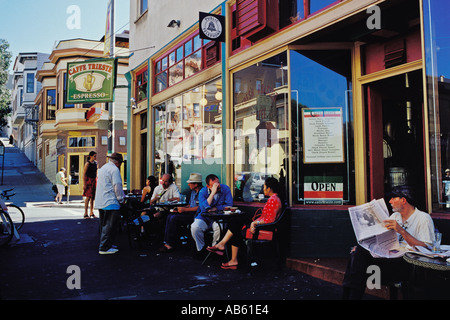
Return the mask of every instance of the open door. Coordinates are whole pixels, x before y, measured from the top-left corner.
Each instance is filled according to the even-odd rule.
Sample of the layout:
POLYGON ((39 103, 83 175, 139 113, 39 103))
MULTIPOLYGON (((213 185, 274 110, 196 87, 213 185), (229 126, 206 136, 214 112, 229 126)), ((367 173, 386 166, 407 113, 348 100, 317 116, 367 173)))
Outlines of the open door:
POLYGON ((367 114, 368 160, 369 199, 377 199, 382 197, 394 187, 398 185, 410 185, 415 191, 416 204, 422 211, 426 209, 424 143, 423 120, 423 105, 422 74, 420 70, 391 77, 371 83, 365 86, 366 107, 367 114))

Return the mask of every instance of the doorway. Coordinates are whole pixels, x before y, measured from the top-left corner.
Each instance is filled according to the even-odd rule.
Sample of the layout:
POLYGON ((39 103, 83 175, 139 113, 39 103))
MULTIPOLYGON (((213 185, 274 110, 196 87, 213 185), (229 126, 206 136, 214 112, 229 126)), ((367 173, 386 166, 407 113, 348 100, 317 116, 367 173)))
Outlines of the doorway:
POLYGON ((69 187, 70 189, 70 195, 82 195, 83 191, 83 176, 84 166, 87 161, 88 153, 68 153, 68 168, 67 173, 71 178, 69 187))
POLYGON ((426 210, 426 191, 423 116, 422 70, 418 70, 387 78, 365 85, 366 111, 368 146, 368 167, 369 199, 376 199, 381 198, 394 187, 400 185, 409 185, 414 189, 415 193, 416 206, 422 210, 426 210))

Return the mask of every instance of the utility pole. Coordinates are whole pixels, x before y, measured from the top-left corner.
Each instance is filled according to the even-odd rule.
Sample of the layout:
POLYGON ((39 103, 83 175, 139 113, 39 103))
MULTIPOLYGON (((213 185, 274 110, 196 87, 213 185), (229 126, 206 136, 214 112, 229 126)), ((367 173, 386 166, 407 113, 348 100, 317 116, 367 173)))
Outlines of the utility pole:
MULTIPOLYGON (((108 155, 112 154, 114 151, 114 136, 115 138, 114 129, 114 102, 108 102, 108 112, 109 116, 108 123, 108 155)), ((114 59, 115 36, 114 26, 115 14, 115 0, 110 0, 108 5, 110 12, 110 23, 109 27, 110 39, 110 49, 109 56, 114 59)), ((114 88, 113 90, 113 97, 114 95, 114 88)))

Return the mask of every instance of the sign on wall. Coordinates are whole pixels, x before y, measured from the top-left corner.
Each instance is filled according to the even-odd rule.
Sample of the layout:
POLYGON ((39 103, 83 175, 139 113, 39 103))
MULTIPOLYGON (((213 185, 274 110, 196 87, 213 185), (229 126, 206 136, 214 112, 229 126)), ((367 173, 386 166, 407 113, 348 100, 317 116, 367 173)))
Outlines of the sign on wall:
POLYGON ((67 80, 66 85, 67 95, 66 97, 67 103, 89 103, 112 102, 114 98, 113 96, 115 83, 115 73, 116 75, 115 59, 96 59, 94 60, 88 60, 80 62, 76 62, 68 63, 67 70, 67 80))
POLYGON ((216 15, 202 12, 199 12, 199 34, 201 39, 205 39, 214 41, 225 42, 225 17, 220 15, 216 15))
POLYGON ((304 176, 304 194, 305 204, 332 204, 341 205, 343 202, 343 178, 339 176, 304 176))

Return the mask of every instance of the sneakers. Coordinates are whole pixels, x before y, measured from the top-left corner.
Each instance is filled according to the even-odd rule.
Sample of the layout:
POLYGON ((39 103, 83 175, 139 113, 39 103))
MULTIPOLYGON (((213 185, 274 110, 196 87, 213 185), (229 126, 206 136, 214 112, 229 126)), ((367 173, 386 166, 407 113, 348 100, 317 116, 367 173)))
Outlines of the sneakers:
POLYGON ((100 250, 99 249, 99 254, 103 255, 106 254, 114 254, 118 252, 119 250, 116 248, 111 248, 106 251, 100 250))

